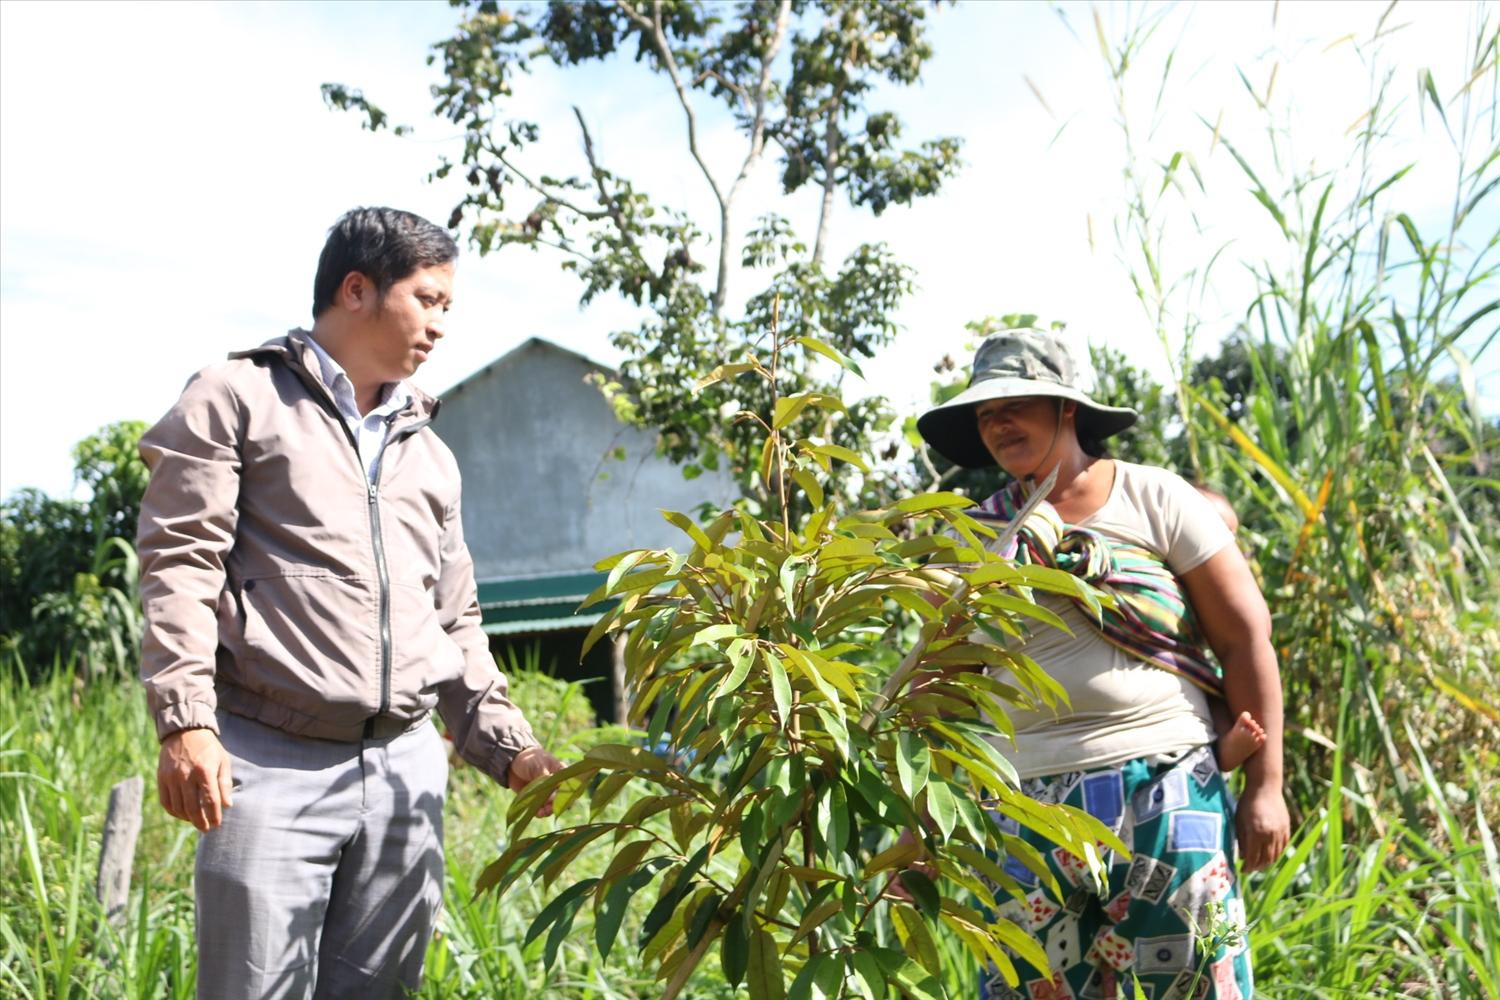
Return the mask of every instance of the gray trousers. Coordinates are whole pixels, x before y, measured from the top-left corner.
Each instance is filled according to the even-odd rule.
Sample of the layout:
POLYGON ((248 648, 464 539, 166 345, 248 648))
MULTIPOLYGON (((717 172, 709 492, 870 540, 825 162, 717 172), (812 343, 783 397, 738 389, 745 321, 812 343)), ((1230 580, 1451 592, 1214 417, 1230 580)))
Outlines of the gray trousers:
POLYGON ((232 758, 233 803, 220 826, 199 838, 195 879, 199 1000, 260 1000, 264 998, 394 1000, 419 987, 426 948, 441 905, 443 878, 442 820, 448 765, 444 743, 430 722, 397 737, 351 744, 299 737, 220 710, 221 741, 232 758))

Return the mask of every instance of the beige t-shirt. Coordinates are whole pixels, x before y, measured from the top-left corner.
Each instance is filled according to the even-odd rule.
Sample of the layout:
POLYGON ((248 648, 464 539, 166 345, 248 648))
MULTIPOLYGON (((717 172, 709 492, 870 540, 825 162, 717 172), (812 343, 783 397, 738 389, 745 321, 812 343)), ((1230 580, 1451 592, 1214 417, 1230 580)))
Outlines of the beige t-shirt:
MULTIPOLYGON (((1108 643, 1069 598, 1037 592, 1039 602, 1062 618, 1074 634, 1035 622, 1022 649, 1068 692, 1072 704, 1031 712, 1014 710, 1009 714, 1016 732, 1015 747, 1002 738, 996 744, 1024 779, 1116 764, 1137 758, 1176 754, 1213 741, 1214 735, 1205 693, 1186 679, 1135 658, 1108 643)), ((1195 488, 1170 470, 1116 461, 1113 487, 1103 507, 1079 524, 1114 539, 1143 546, 1161 555, 1177 575, 1193 570, 1235 540, 1210 503, 1195 488)), ((1009 671, 999 671, 999 679, 1010 680, 1009 671)))

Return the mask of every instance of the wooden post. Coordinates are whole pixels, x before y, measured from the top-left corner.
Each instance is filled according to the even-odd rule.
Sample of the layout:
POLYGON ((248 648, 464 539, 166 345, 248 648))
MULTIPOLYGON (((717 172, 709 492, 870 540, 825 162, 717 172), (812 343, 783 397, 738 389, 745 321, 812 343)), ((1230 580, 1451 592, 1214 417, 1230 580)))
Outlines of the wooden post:
POLYGON ((615 724, 626 728, 629 723, 629 707, 626 690, 625 645, 628 638, 622 629, 612 643, 612 680, 614 715, 615 724))
POLYGON ((102 838, 96 892, 110 924, 119 930, 125 922, 134 853, 142 822, 143 779, 136 775, 112 786, 102 838))

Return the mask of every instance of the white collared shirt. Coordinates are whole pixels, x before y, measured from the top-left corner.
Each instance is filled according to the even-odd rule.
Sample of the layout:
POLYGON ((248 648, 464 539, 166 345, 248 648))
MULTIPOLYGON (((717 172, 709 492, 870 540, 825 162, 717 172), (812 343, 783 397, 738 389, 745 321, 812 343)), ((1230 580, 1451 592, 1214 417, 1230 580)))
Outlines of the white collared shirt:
POLYGON ((337 407, 354 436, 362 464, 371 483, 376 481, 381 453, 387 437, 392 419, 409 405, 412 396, 405 383, 400 381, 386 384, 382 387, 381 403, 367 414, 360 415, 353 386, 346 372, 310 335, 307 339, 319 361, 324 382, 330 390, 337 407))

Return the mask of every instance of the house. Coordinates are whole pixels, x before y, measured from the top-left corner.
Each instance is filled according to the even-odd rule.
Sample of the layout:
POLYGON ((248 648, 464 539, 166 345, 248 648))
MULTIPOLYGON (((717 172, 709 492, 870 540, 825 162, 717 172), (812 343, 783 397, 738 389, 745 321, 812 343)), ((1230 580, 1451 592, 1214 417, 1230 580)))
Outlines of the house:
POLYGON ((621 423, 589 376, 617 374, 599 363, 540 338, 532 338, 442 394, 442 409, 432 428, 455 453, 463 478, 462 520, 466 541, 474 561, 485 630, 502 659, 539 649, 543 666, 565 679, 588 681, 584 688, 602 721, 617 715, 609 644, 598 644, 581 665, 578 658, 586 632, 604 612, 601 606, 580 612, 577 605, 607 577, 593 565, 614 552, 638 548, 684 548, 684 537, 660 515, 664 509, 691 513, 705 503, 722 510, 738 495, 728 474, 708 472, 688 481, 677 466, 656 454, 654 433, 621 423))

